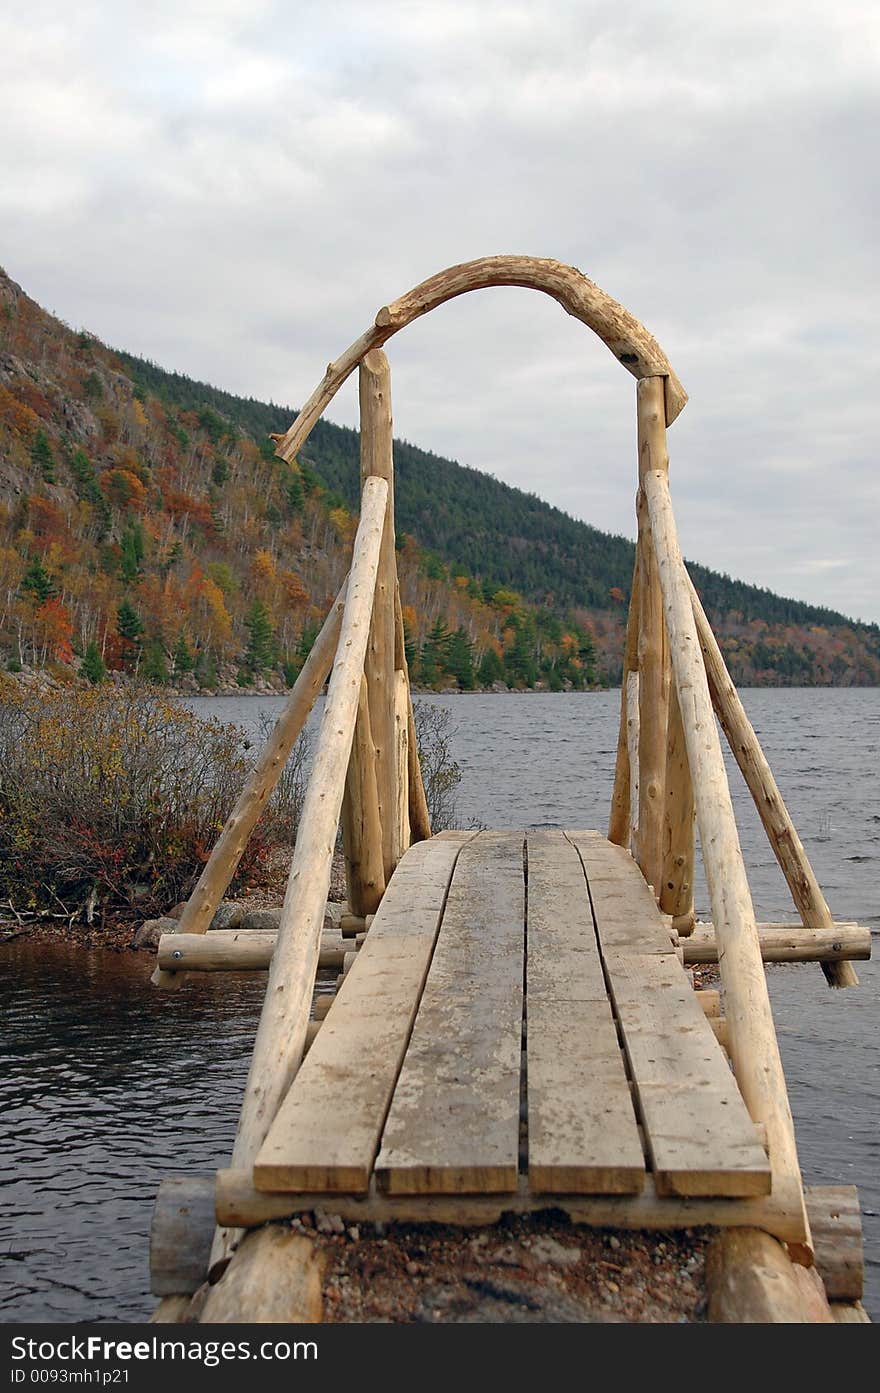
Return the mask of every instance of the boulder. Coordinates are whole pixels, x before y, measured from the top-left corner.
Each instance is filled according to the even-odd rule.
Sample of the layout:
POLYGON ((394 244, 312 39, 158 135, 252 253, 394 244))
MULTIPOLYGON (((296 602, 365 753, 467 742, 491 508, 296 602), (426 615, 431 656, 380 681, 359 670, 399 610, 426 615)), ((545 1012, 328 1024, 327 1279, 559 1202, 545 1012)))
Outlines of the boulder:
POLYGON ((168 916, 164 916, 159 918, 147 920, 136 930, 132 942, 134 948, 157 951, 159 940, 163 934, 177 931, 178 927, 177 920, 168 916))

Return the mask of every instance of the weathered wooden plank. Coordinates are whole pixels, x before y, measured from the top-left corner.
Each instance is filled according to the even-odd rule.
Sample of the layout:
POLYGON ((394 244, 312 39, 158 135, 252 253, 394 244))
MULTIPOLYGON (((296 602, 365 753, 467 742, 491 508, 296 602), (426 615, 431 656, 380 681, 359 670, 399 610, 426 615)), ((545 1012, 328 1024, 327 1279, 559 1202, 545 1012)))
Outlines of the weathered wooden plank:
POLYGON ((645 1164, 629 1087, 606 989, 582 864, 576 850, 562 832, 528 834, 527 1042, 528 1168, 530 1187, 534 1192, 603 1193, 638 1193, 644 1185, 645 1164))
POLYGON ((460 833, 456 836, 418 843, 399 863, 362 947, 259 1152, 254 1167, 254 1183, 258 1189, 366 1192, 388 1106, 409 1037, 429 966, 449 884, 460 848, 474 833, 460 833))
POLYGON ((686 1195, 746 1196, 768 1194, 771 1184, 769 1163, 724 1056, 685 973, 674 957, 607 950, 603 946, 603 959, 635 1086, 652 1167, 659 1192, 686 1195))
POLYGON ((643 954, 674 955, 668 921, 662 916, 638 866, 627 850, 609 842, 597 832, 571 831, 565 834, 578 851, 585 870, 595 913, 597 904, 597 896, 601 896, 602 916, 599 926, 601 946, 643 954))
POLYGON ((375 1168, 378 1181, 388 1194, 416 1194, 514 1191, 517 1186, 523 990, 524 894, 522 833, 481 833, 461 851, 450 889, 441 930, 407 1053, 396 1087, 375 1168))

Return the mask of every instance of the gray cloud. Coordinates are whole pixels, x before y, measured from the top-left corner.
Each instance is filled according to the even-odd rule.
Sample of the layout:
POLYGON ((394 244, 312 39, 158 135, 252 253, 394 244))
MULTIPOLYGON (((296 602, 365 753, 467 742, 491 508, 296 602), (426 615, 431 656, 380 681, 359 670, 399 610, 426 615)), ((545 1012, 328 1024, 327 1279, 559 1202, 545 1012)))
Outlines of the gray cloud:
MULTIPOLYGON (((744 2, 735 9, 701 3, 504 3, 257 3, 253 0, 186 0, 68 6, 38 2, 0 22, 1 219, 5 267, 50 309, 112 342, 232 389, 299 404, 337 353, 368 325, 377 307, 446 264, 497 251, 524 251, 574 262, 642 318, 665 346, 692 398, 670 435, 674 490, 685 554, 747 579, 869 619, 880 619, 880 575, 874 531, 880 497, 872 451, 877 202, 875 167, 880 20, 872 3, 744 2)), ((633 384, 600 345, 544 298, 515 290, 486 292, 445 307, 392 342, 396 427, 404 437, 529 489, 603 528, 633 536, 635 471, 633 384)), ((351 386, 334 402, 330 417, 354 425, 357 405, 351 386)))

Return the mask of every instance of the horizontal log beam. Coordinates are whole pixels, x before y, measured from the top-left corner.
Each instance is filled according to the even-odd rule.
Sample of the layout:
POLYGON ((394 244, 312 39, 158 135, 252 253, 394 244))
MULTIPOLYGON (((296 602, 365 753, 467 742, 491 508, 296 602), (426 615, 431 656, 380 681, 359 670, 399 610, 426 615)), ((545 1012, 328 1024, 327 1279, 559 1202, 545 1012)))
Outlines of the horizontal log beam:
MULTIPOLYGON (((517 1193, 501 1195, 385 1196, 373 1185, 366 1196, 332 1195, 332 1208, 347 1222, 434 1222, 466 1227, 496 1223, 505 1212, 526 1214, 561 1208, 572 1222, 587 1226, 650 1230, 710 1225, 721 1227, 759 1225, 784 1241, 796 1241, 802 1231, 800 1187, 783 1179, 771 1195, 750 1199, 658 1197, 650 1175, 642 1194, 629 1196, 532 1195, 523 1178, 517 1193)), ((216 1215, 219 1222, 246 1229, 317 1208, 327 1209, 327 1194, 280 1194, 255 1191, 249 1171, 220 1170, 216 1177, 216 1215)))
MULTIPOLYGON (((277 940, 277 932, 270 930, 217 930, 206 934, 165 934, 160 938, 157 957, 160 968, 172 971, 196 971, 203 972, 269 970, 277 940)), ((347 947, 340 938, 330 942, 322 940, 319 955, 319 968, 340 971, 343 967, 347 947)))
MULTIPOLYGON (((854 923, 834 923, 829 929, 806 929, 800 924, 778 923, 759 923, 757 927, 763 962, 807 962, 845 960, 850 959, 865 960, 871 957, 871 934, 869 929, 854 923)), ((681 941, 685 966, 718 962, 718 948, 713 925, 698 922, 692 934, 681 941)))

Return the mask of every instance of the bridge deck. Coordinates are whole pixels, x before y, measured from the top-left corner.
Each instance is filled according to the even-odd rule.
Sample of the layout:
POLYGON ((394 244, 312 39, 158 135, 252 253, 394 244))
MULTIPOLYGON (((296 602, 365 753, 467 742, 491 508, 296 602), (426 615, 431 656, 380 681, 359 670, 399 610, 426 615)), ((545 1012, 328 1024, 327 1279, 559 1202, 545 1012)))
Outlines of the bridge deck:
POLYGON ((531 1194, 637 1195, 651 1182, 658 1196, 765 1196, 770 1190, 770 1165, 729 1066, 673 948, 668 927, 631 856, 594 832, 543 831, 444 833, 407 851, 394 874, 371 929, 259 1152, 252 1177, 258 1190, 363 1195, 374 1185, 389 1196, 514 1194, 526 1184, 531 1194))

